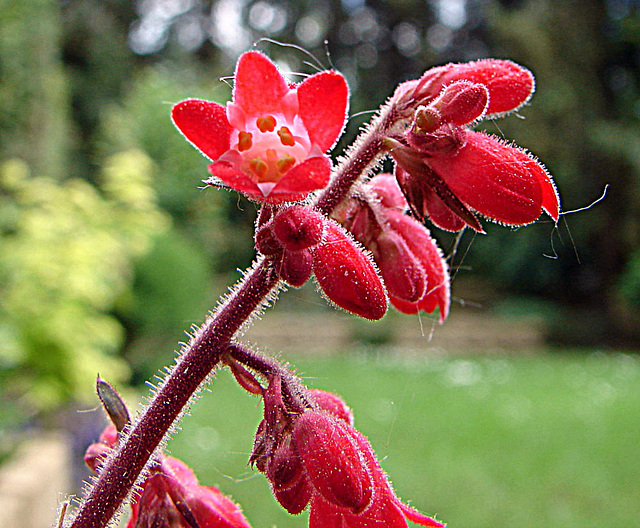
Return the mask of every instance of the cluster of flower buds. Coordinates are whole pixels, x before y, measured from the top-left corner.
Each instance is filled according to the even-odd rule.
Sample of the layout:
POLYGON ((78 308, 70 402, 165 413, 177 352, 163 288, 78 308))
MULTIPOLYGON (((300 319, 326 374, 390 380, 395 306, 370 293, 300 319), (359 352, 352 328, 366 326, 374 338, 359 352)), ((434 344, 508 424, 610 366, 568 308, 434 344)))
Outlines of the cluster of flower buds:
POLYGON ((319 390, 308 391, 309 407, 301 411, 287 407, 282 394, 280 379, 274 377, 264 393, 264 418, 259 425, 250 461, 268 477, 275 498, 290 513, 297 514, 310 506, 309 528, 326 528, 337 527, 362 528, 376 525, 392 528, 407 528, 407 519, 422 526, 443 527, 443 524, 423 514, 403 503, 394 492, 367 439, 353 427, 353 413, 338 396, 319 390))
POLYGON ((406 131, 389 135, 385 142, 396 163, 396 177, 413 213, 419 218, 429 217, 434 224, 448 231, 458 231, 467 226, 482 232, 476 213, 500 223, 517 226, 534 222, 544 210, 557 222, 559 215, 559 200, 552 179, 542 165, 527 152, 486 133, 471 131, 468 126, 483 118, 493 118, 517 109, 527 102, 534 90, 534 78, 528 70, 509 61, 489 59, 465 64, 452 64, 427 71, 421 79, 401 84, 393 98, 396 108, 411 115, 411 124, 406 131))
POLYGON ((256 247, 261 253, 277 261, 276 269, 282 280, 295 287, 301 287, 314 274, 321 289, 328 299, 342 308, 362 317, 374 320, 379 319, 386 313, 387 304, 385 289, 371 260, 353 240, 343 227, 311 208, 300 205, 291 205, 276 209, 264 208, 259 218, 255 237, 256 247))
MULTIPOLYGON (((160 527, 183 528, 250 528, 239 507, 229 498, 222 494, 218 488, 200 485, 192 470, 179 459, 163 455, 151 468, 141 487, 141 491, 132 505, 132 513, 126 528, 153 528, 160 527)), ((84 459, 87 466, 94 471, 100 471, 100 466, 117 443, 119 434, 113 424, 105 428, 98 441, 88 447, 84 459)))
POLYGON ((447 317, 450 301, 450 287, 447 266, 440 250, 424 225, 406 214, 408 205, 393 175, 384 173, 376 176, 366 183, 334 212, 334 218, 349 230, 360 243, 371 252, 382 276, 392 305, 404 313, 416 313, 422 310, 430 313, 439 308, 441 323, 447 317))

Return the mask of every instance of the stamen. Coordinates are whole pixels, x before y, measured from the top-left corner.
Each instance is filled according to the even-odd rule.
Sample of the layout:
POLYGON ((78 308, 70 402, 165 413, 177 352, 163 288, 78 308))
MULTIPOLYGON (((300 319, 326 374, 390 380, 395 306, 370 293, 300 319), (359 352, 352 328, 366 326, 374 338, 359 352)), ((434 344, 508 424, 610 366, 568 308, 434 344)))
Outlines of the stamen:
POLYGON ((268 166, 266 162, 262 159, 257 157, 250 160, 249 165, 253 171, 259 178, 266 176, 268 170, 268 166))
POLYGON ((280 138, 281 142, 284 146, 291 146, 295 145, 295 140, 291 132, 287 127, 283 126, 277 133, 280 138))
POLYGON ((290 170, 294 166, 296 162, 295 158, 287 154, 277 160, 277 164, 278 170, 281 174, 283 174, 290 170))
POLYGON ((238 138, 238 150, 241 152, 248 150, 252 147, 252 134, 245 131, 240 131, 238 138))
POLYGON ((271 132, 275 129, 276 123, 276 119, 270 115, 258 117, 256 121, 256 125, 260 131, 264 133, 267 132, 271 132))

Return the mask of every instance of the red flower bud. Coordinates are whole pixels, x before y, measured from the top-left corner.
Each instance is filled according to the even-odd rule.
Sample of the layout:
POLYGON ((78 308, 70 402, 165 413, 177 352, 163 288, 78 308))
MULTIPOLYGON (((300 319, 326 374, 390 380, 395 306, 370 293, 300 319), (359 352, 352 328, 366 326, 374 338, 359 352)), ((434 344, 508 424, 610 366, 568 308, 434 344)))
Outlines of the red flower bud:
POLYGON ((307 207, 297 205, 285 208, 277 213, 272 223, 272 229, 275 237, 286 250, 299 251, 316 245, 321 241, 323 233, 323 228, 325 219, 323 215, 307 207))
POLYGON ((484 85, 467 81, 459 81, 445 87, 439 97, 430 105, 438 109, 442 117, 442 121, 458 126, 466 125, 482 117, 487 109, 489 96, 488 90, 484 85))
POLYGON ((266 256, 272 256, 276 255, 282 251, 282 246, 275 236, 272 229, 272 224, 269 222, 257 228, 254 237, 256 249, 262 254, 266 256))
POLYGON ((353 425, 354 421, 353 413, 350 407, 338 395, 317 389, 310 389, 308 392, 312 395, 317 405, 323 410, 328 412, 333 416, 344 421, 350 425, 353 425))
POLYGON ((280 277, 291 286, 296 287, 301 287, 308 281, 312 273, 312 264, 313 258, 309 250, 295 251, 289 251, 285 250, 280 260, 277 270, 280 277))
POLYGON ((291 514, 298 514, 306 507, 310 499, 312 490, 307 481, 301 460, 291 444, 291 437, 287 436, 278 446, 274 454, 269 460, 265 473, 270 482, 274 496, 283 507, 291 514))
POLYGON ((340 307, 355 314, 368 319, 375 320, 382 318, 386 312, 387 304, 386 292, 370 259, 363 251, 347 234, 343 228, 333 221, 325 221, 325 240, 312 250, 313 258, 313 270, 320 287, 328 299, 340 307))
POLYGON ((307 475, 315 490, 321 494, 324 499, 335 505, 349 509, 355 513, 363 511, 372 500, 372 480, 355 446, 351 441, 346 430, 348 425, 324 412, 307 411, 297 420, 293 434, 296 446, 307 475))
POLYGON ((410 302, 416 302, 422 298, 425 293, 427 285, 425 272, 420 262, 409 248, 403 237, 393 230, 386 230, 377 238, 375 246, 372 250, 381 273, 384 278, 386 287, 390 296, 400 298, 410 302))

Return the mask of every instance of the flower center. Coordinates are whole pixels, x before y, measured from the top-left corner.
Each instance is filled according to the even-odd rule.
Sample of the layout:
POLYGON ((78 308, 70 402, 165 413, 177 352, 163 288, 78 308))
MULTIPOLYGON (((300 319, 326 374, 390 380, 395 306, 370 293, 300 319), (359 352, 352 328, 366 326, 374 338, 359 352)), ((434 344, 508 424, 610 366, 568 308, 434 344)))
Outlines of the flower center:
POLYGON ((306 130, 297 116, 290 122, 281 114, 270 114, 247 120, 245 129, 237 131, 237 144, 232 138, 232 145, 241 155, 242 159, 240 169, 250 175, 258 185, 267 183, 271 188, 294 166, 307 158, 311 149, 310 141, 306 130))

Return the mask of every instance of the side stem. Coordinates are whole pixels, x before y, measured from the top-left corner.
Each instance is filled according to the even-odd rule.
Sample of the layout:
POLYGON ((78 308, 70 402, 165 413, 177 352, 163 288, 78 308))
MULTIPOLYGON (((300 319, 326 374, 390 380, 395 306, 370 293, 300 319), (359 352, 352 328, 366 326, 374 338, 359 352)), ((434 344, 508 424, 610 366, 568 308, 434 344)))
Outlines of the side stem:
POLYGON ((144 412, 106 462, 89 493, 82 502, 69 528, 96 528, 106 526, 133 488, 152 455, 206 378, 218 364, 232 337, 249 317, 263 304, 279 280, 269 261, 265 260, 253 268, 230 297, 211 317, 193 337, 181 355, 177 363, 165 380, 144 412))

